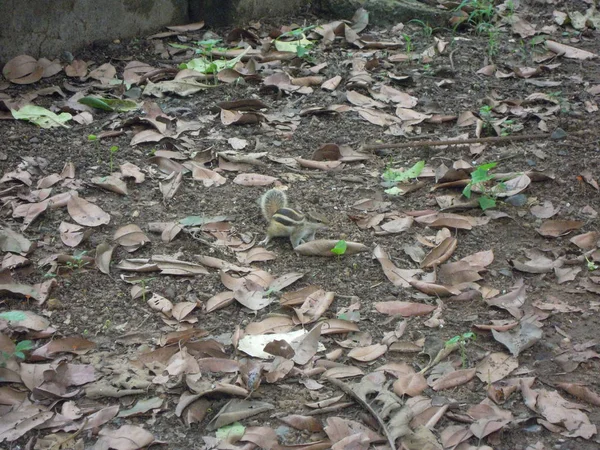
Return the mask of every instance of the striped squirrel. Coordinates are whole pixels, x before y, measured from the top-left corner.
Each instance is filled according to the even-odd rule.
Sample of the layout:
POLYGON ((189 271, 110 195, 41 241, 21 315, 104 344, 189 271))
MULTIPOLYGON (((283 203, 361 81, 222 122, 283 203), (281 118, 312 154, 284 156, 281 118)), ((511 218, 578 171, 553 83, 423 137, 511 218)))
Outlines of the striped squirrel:
POLYGON ((314 239, 316 230, 326 227, 326 222, 323 218, 312 215, 306 215, 299 211, 288 206, 287 196, 283 191, 276 189, 271 189, 263 194, 260 200, 260 206, 262 213, 268 224, 265 239, 258 244, 267 246, 272 239, 276 237, 289 237, 293 248, 295 248, 299 245, 314 239))

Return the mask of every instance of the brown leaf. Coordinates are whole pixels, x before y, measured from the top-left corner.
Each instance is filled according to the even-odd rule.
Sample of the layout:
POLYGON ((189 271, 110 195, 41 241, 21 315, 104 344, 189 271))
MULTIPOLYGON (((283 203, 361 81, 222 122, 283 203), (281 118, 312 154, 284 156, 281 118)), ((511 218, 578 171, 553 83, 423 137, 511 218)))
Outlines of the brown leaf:
POLYGON ((110 223, 110 215, 105 212, 99 207, 77 196, 71 196, 67 203, 67 208, 69 213, 73 220, 81 225, 94 227, 110 223))
POLYGON ((557 237, 565 235, 569 233, 574 230, 581 228, 585 223, 583 221, 569 220, 550 220, 543 223, 541 227, 537 230, 542 236, 551 237, 557 237))
POLYGON ((401 315, 404 317, 419 316, 428 314, 435 310, 436 306, 417 303, 398 301, 390 301, 386 302, 378 302, 374 305, 376 310, 382 314, 393 315, 401 315))
POLYGON ((445 239, 427 255, 421 263, 420 268, 428 268, 440 265, 451 257, 455 250, 458 242, 456 238, 452 237, 449 237, 445 239))
MULTIPOLYGON (((309 256, 323 256, 332 257, 339 256, 330 251, 332 250, 338 242, 337 240, 327 240, 322 239, 318 240, 314 240, 300 245, 294 248, 294 251, 300 255, 309 256)), ((347 249, 343 256, 348 256, 363 252, 368 251, 368 247, 361 243, 346 241, 347 249)))
POLYGON ((516 357, 524 350, 532 346, 542 338, 543 332, 539 327, 529 322, 523 321, 515 332, 499 332, 492 329, 492 333, 495 339, 506 347, 510 351, 512 355, 516 357))
POLYGON ((64 244, 70 247, 75 247, 81 243, 85 236, 85 229, 84 227, 66 222, 61 222, 59 229, 61 240, 64 244))
POLYGON ((253 173, 248 174, 241 174, 235 177, 233 181, 236 184, 247 186, 265 186, 273 184, 278 179, 275 177, 253 173))
POLYGON ((594 231, 589 232, 585 233, 572 237, 569 241, 574 244, 581 249, 585 251, 591 250, 600 246, 600 232, 594 231))
POLYGON ((99 187, 118 194, 123 195, 128 195, 127 184, 117 177, 112 175, 109 176, 99 177, 95 177, 91 179, 91 183, 99 187))
POLYGON ((453 388, 465 384, 475 377, 476 371, 475 367, 470 369, 456 370, 458 371, 451 372, 437 379, 431 386, 433 390, 438 391, 453 388))
POLYGON ((299 365, 303 365, 309 362, 316 353, 318 348, 320 333, 322 325, 318 324, 304 336, 301 339, 299 344, 296 348, 296 353, 292 359, 295 363, 299 365))
POLYGON ((369 362, 374 360, 385 354, 387 350, 387 346, 382 344, 375 344, 365 347, 359 347, 352 349, 347 356, 361 362, 369 362))
POLYGON ((132 252, 138 249, 150 240, 140 228, 135 224, 130 224, 121 227, 114 232, 113 240, 130 252, 132 252))
POLYGON ((16 84, 29 84, 37 82, 42 78, 44 71, 44 67, 34 58, 28 55, 19 55, 6 63, 2 71, 3 76, 8 80, 16 84))
POLYGON ((393 391, 398 395, 402 396, 407 395, 411 397, 414 397, 421 394, 428 386, 427 381, 422 373, 412 373, 400 376, 393 384, 393 391))
POLYGON ((600 406, 600 395, 583 385, 574 383, 569 383, 566 382, 562 383, 557 383, 556 386, 564 390, 570 394, 586 402, 595 406, 600 406))

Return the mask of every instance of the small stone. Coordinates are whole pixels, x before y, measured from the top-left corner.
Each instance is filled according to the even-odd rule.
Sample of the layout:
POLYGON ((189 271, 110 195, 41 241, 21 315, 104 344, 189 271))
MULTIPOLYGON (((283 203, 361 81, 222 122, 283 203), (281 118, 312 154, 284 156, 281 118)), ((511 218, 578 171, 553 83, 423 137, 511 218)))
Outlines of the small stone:
POLYGON ((531 159, 527 159, 526 162, 530 167, 533 167, 537 165, 536 161, 531 159))
POLYGON ((519 207, 525 205, 527 202, 527 196, 523 194, 516 194, 516 195, 506 198, 505 202, 513 206, 519 207))
POLYGON ((558 150, 557 154, 560 156, 568 156, 569 154, 568 150, 564 149, 560 149, 562 150, 558 150))
POLYGON ((36 144, 40 142, 39 138, 37 137, 32 137, 29 141, 29 143, 34 144, 36 144))

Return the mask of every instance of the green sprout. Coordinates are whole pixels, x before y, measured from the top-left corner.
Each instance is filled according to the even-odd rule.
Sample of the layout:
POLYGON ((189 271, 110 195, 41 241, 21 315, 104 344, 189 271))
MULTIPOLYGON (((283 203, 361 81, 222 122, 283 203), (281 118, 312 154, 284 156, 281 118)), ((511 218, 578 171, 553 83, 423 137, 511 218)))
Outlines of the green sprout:
POLYGON ((462 363, 464 368, 466 365, 466 350, 465 352, 466 347, 471 340, 476 340, 476 335, 472 332, 466 332, 461 335, 457 335, 445 342, 445 347, 452 347, 457 346, 460 348, 461 356, 462 363))
MULTIPOLYGON (((472 190, 474 186, 481 190, 482 194, 478 201, 482 211, 496 206, 497 190, 492 189, 487 187, 486 183, 495 179, 494 175, 490 174, 490 170, 496 166, 497 162, 491 162, 491 163, 480 165, 471 174, 471 179, 465 188, 464 188, 462 193, 465 197, 470 198, 472 193, 472 190)), ((499 185, 501 189, 505 189, 504 183, 501 182, 499 185)))
POLYGON ((33 342, 29 340, 25 340, 17 343, 13 352, 0 351, 0 367, 6 367, 6 363, 13 357, 19 360, 24 360, 26 356, 24 352, 33 349, 33 342))
POLYGON ((87 253, 87 251, 82 251, 82 252, 75 254, 72 256, 72 260, 66 262, 66 266, 72 271, 74 271, 78 270, 82 268, 88 264, 88 262, 84 261, 83 258, 87 253))
POLYGON ((347 250, 347 242, 344 240, 339 240, 336 244, 330 251, 334 254, 340 256, 345 254, 347 250))
POLYGON ((119 148, 117 145, 114 145, 109 148, 110 160, 110 170, 112 173, 113 169, 113 156, 118 152, 119 148))
POLYGON ((414 22, 422 27, 423 35, 427 37, 429 37, 433 34, 434 30, 429 24, 421 20, 415 19, 411 19, 408 23, 414 22))
POLYGON ((600 267, 592 260, 588 259, 588 258, 586 255, 585 257, 588 271, 594 271, 599 269, 600 267))
POLYGON ((413 50, 412 39, 408 34, 403 33, 402 36, 406 43, 406 51, 408 54, 412 53, 413 50))
POLYGON ((89 142, 90 141, 94 141, 98 140, 98 139, 97 135, 91 134, 87 136, 89 142))

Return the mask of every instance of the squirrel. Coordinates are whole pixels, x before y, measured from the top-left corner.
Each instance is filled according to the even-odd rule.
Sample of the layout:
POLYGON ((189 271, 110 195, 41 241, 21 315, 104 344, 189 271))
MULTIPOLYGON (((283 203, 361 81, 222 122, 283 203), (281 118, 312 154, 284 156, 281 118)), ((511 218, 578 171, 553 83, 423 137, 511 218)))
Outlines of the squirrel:
POLYGON ((309 217, 301 212, 288 206, 287 196, 283 191, 276 189, 271 189, 263 194, 260 199, 260 206, 262 213, 268 224, 265 239, 258 244, 267 246, 272 239, 276 237, 289 237, 293 248, 295 248, 299 245, 314 239, 316 230, 326 227, 326 221, 320 217, 314 216, 309 217))

